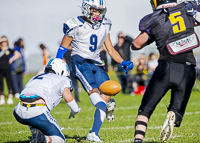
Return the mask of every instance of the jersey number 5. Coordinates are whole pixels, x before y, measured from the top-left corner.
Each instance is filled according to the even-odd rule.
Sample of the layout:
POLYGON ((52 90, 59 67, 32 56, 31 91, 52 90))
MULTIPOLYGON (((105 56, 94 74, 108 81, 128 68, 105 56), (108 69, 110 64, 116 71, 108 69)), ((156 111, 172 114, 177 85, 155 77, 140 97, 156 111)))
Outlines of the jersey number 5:
POLYGON ((89 47, 90 51, 93 52, 97 49, 97 47, 98 37, 95 35, 91 35, 90 40, 90 44, 93 45, 89 47))
POLYGON ((171 28, 173 28, 174 35, 176 33, 178 33, 186 30, 186 25, 185 27, 184 19, 179 15, 181 15, 180 11, 178 12, 177 12, 170 14, 169 19, 172 25, 175 25, 171 28))

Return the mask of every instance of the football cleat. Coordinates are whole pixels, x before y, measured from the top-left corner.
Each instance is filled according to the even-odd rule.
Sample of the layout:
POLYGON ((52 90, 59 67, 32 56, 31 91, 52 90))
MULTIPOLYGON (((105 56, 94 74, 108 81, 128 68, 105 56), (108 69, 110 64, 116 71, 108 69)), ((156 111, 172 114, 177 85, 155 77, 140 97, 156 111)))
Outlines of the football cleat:
POLYGON ((31 128, 32 136, 32 141, 31 139, 30 143, 45 143, 46 141, 44 134, 41 133, 38 129, 34 128, 32 130, 31 128))
POLYGON ((116 106, 115 100, 114 99, 110 99, 106 105, 106 117, 109 122, 112 121, 114 121, 114 110, 116 106))
POLYGON ((86 138, 87 141, 98 142, 103 142, 99 136, 100 135, 96 135, 95 132, 91 132, 90 134, 89 132, 86 138))
POLYGON ((162 129, 160 133, 160 138, 162 142, 165 142, 169 140, 173 132, 173 129, 175 121, 175 113, 173 111, 169 111, 167 114, 166 118, 163 125, 162 129))

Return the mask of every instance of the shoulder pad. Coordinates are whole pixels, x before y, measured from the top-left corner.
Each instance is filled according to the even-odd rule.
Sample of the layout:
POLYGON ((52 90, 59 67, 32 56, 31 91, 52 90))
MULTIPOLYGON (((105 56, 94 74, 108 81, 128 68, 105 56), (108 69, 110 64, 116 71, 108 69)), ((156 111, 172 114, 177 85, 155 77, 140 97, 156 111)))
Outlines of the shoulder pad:
POLYGON ((79 20, 77 17, 75 17, 65 22, 63 26, 63 30, 64 34, 65 34, 74 29, 83 25, 84 22, 79 20))
POLYGON ((73 18, 65 22, 66 26, 67 24, 70 29, 78 26, 84 24, 76 17, 73 18))
POLYGON ((103 22, 101 22, 107 24, 112 25, 112 23, 110 19, 109 18, 105 18, 104 16, 103 22))
POLYGON ((152 16, 152 14, 155 14, 153 13, 152 13, 148 15, 147 15, 140 20, 139 26, 139 30, 142 31, 146 31, 148 28, 150 30, 151 27, 154 26, 155 22, 155 20, 152 16))

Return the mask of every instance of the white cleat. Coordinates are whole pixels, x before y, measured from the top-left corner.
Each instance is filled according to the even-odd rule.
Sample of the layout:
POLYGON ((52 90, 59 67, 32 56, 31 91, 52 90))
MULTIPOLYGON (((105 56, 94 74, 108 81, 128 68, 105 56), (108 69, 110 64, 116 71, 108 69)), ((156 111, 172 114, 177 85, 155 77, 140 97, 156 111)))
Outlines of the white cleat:
POLYGON ((175 113, 173 111, 169 111, 167 114, 166 118, 164 122, 163 127, 160 133, 160 138, 162 142, 167 142, 170 138, 173 132, 173 129, 175 121, 175 113))
POLYGON ((8 105, 12 105, 14 102, 12 98, 8 98, 7 103, 8 105))
POLYGON ((116 106, 115 100, 114 99, 110 99, 107 104, 106 107, 106 117, 109 122, 112 121, 114 121, 114 110, 116 106))
POLYGON ((103 142, 99 136, 94 133, 96 132, 91 132, 90 134, 89 132, 86 138, 87 141, 96 142, 103 142))

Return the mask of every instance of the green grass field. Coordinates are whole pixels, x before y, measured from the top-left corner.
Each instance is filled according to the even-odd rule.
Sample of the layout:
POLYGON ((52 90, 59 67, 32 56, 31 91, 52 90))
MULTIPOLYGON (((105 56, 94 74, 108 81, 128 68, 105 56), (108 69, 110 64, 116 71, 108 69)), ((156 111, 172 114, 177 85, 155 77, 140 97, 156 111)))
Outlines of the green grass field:
MULTIPOLYGON (((141 102, 142 96, 137 96, 123 95, 121 93, 114 97, 116 101, 117 106, 115 112, 115 122, 108 122, 105 118, 105 120, 99 134, 103 141, 107 143, 118 142, 133 142, 134 138, 134 124, 136 117, 138 108, 141 102)), ((95 109, 90 102, 89 98, 85 91, 80 92, 80 102, 78 104, 81 109, 81 113, 77 114, 75 118, 71 119, 67 119, 69 115, 70 110, 62 99, 61 103, 51 112, 53 117, 55 118, 63 129, 63 132, 66 138, 66 142, 72 143, 76 143, 75 137, 79 137, 83 143, 87 141, 85 139, 92 126, 93 120, 93 116, 95 109)), ((180 128, 174 128, 172 138, 167 142, 172 143, 200 143, 200 93, 198 90, 194 90, 189 101, 185 115, 182 123, 180 128)), ((6 105, 0 106, 0 143, 17 143, 15 142, 28 143, 32 137, 30 131, 28 127, 20 124, 16 121, 12 113, 15 106, 19 101, 19 99, 14 99, 14 105, 6 105)), ((163 124, 167 110, 166 106, 169 104, 170 94, 168 93, 158 105, 149 122, 148 127, 144 141, 146 143, 153 143, 160 142, 159 138, 159 134, 163 124)), ((32 75, 27 75, 24 79, 25 84, 32 75)))

